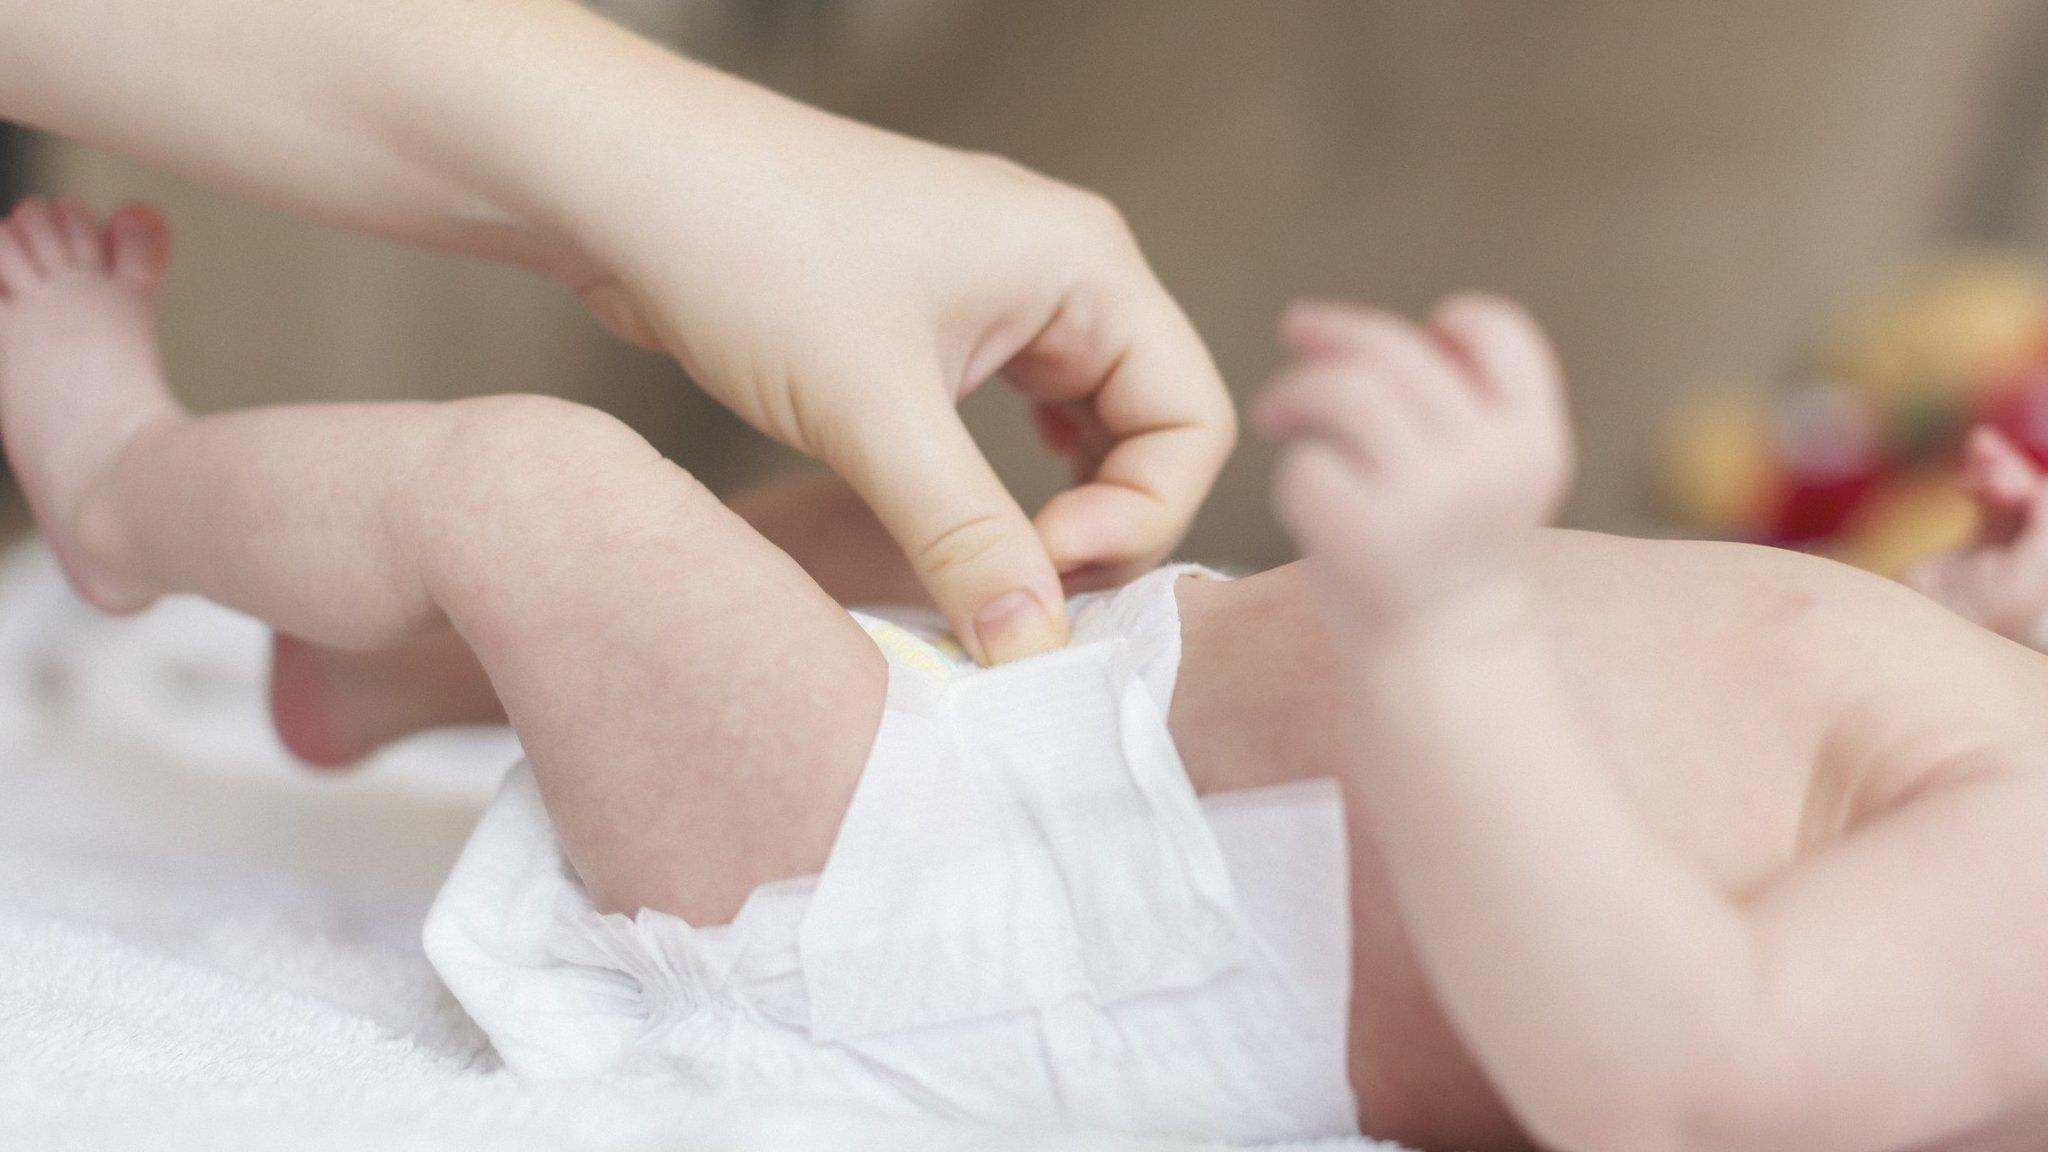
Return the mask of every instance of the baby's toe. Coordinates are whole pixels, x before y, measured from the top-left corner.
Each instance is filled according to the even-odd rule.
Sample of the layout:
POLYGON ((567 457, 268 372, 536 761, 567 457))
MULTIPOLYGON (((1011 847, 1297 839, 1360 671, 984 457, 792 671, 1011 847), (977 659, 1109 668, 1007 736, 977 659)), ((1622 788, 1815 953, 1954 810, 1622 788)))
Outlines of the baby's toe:
POLYGON ((55 211, 46 199, 32 196, 19 205, 10 221, 10 228, 24 249, 32 265, 43 275, 50 275, 70 267, 72 262, 68 254, 62 228, 55 211))
POLYGON ((54 203, 52 211, 62 239, 66 262, 71 265, 94 270, 104 270, 105 262, 97 224, 89 208, 80 200, 62 197, 54 203))
POLYGON ((167 272, 170 256, 170 241, 168 225, 160 213, 152 207, 144 204, 130 204, 121 208, 110 218, 106 231, 106 246, 114 273, 138 290, 153 295, 161 289, 167 272))
POLYGON ((40 276, 25 248, 14 232, 10 221, 0 221, 0 302, 20 297, 40 276))
POLYGON ((1404 330, 1419 336, 1405 319, 1382 309, 1347 302, 1301 299, 1289 305, 1281 319, 1281 336, 1284 344, 1298 356, 1312 359, 1377 357, 1404 330))
POLYGON ((0 289, 16 299, 30 292, 49 275, 52 265, 44 262, 49 255, 61 251, 62 239, 54 234, 55 223, 46 206, 35 200, 28 200, 0 220, 0 289))

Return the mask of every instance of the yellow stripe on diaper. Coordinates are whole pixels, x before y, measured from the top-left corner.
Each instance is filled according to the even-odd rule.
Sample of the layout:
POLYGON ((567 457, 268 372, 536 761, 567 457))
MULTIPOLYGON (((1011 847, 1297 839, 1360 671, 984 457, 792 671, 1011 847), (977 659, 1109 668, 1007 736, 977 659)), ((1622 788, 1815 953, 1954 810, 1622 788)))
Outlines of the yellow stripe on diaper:
POLYGON ((862 616, 860 622, 871 638, 891 661, 928 674, 942 680, 948 680, 957 674, 966 658, 964 650, 953 637, 943 636, 927 640, 896 624, 875 618, 862 616))

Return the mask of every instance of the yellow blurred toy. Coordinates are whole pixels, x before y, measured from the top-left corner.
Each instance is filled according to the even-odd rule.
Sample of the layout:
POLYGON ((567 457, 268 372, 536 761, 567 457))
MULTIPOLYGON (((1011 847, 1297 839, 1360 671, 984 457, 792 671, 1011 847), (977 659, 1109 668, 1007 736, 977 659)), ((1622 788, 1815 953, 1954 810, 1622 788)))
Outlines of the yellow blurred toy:
POLYGON ((1974 522, 1970 504, 1949 476, 1961 435, 1977 423, 1995 426, 2036 461, 2048 465, 2048 275, 2014 255, 1974 252, 1931 264, 1850 310, 1822 339, 1817 358, 1825 383, 1769 393, 1720 385, 1703 391, 1681 408, 1666 433, 1660 480, 1666 506, 1689 531, 1820 551, 1890 575, 1967 538, 1974 522))

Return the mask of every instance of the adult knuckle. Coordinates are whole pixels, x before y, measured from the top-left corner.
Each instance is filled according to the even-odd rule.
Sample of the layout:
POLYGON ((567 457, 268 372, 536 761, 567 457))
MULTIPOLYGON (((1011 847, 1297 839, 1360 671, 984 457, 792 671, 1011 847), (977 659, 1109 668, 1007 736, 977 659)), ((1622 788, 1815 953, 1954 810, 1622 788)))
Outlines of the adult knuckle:
POLYGON ((1086 239, 1097 243, 1106 242, 1118 247, 1136 249, 1134 234, 1123 211, 1109 198, 1093 191, 1070 187, 1063 190, 1065 209, 1086 239))
POLYGON ((1200 424, 1209 437, 1210 457, 1206 462, 1211 479, 1220 471, 1233 452, 1241 436, 1241 416, 1225 391, 1218 398, 1217 402, 1200 424))
POLYGON ((972 515, 940 530, 911 550, 914 568, 927 573, 945 573, 975 566, 1007 549, 1012 536, 1010 518, 999 512, 986 512, 972 515))
POLYGON ((989 151, 967 151, 959 154, 971 166, 983 174, 1004 181, 1035 188, 1059 187, 1056 182, 1033 169, 1006 156, 989 151))

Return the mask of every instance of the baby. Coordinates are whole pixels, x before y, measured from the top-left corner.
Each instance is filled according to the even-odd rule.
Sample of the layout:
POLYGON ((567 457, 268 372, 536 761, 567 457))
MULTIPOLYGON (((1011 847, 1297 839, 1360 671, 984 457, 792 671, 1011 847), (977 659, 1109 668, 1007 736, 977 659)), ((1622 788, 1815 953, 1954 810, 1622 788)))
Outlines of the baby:
POLYGON ((436 962, 515 1068, 641 1073, 984 1119, 1119 1126, 1249 1139, 1362 1132, 1429 1148, 1551 1147, 1592 1152, 2040 1148, 2048 1110, 2048 661, 1905 588, 1823 560, 1743 545, 1641 541, 1545 529, 1572 467, 1556 364, 1538 330, 1510 304, 1464 296, 1418 326, 1378 312, 1318 305, 1291 311, 1284 335, 1297 359, 1259 405, 1262 429, 1287 444, 1276 501, 1309 561, 1231 582, 1167 569, 1111 596, 1080 599, 1070 652, 980 673, 914 620, 849 615, 834 599, 892 592, 880 567, 831 562, 882 550, 836 488, 780 489, 749 506, 758 531, 614 421, 575 405, 528 397, 185 414, 161 382, 153 331, 167 243, 146 209, 97 225, 79 206, 27 203, 0 234, 0 433, 40 523, 83 596, 116 612, 189 591, 259 615, 280 631, 279 720, 295 746, 337 760, 408 728, 489 714, 499 701, 530 755, 479 828, 428 929, 436 962), (420 670, 459 681, 472 656, 489 682, 427 691, 420 670))

